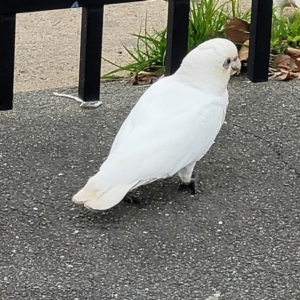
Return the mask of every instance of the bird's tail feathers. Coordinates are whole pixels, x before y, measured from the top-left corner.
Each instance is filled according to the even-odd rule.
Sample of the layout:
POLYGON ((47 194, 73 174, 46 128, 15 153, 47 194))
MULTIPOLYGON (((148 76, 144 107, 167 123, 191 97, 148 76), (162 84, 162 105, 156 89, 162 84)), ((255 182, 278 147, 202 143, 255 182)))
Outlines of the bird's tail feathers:
POLYGON ((73 196, 73 201, 78 204, 82 204, 86 207, 95 210, 106 210, 118 204, 125 196, 129 191, 134 184, 117 184, 112 186, 106 185, 101 181, 101 177, 97 176, 93 176, 87 183, 78 193, 73 196))

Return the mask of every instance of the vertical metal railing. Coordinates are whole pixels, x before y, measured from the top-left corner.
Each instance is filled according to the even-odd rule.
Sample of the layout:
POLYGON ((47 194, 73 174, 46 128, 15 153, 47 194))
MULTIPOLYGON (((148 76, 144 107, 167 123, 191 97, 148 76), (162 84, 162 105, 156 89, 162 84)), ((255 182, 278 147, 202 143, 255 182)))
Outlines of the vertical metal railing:
POLYGON ((173 74, 179 67, 183 59, 187 52, 188 48, 188 34, 189 18, 190 4, 190 0, 169 0, 167 28, 167 45, 165 63, 166 71, 166 75, 173 74))
POLYGON ((247 77, 253 82, 263 82, 268 80, 269 59, 270 53, 271 25, 272 27, 272 16, 273 0, 252 0, 251 15, 250 39, 249 52, 249 57, 247 63, 247 77))
POLYGON ((101 59, 102 45, 103 23, 103 13, 104 5, 99 5, 101 6, 96 6, 83 8, 82 15, 82 23, 80 56, 79 75, 79 84, 78 93, 80 98, 86 101, 94 100, 98 100, 99 96, 101 71, 101 59))
MULTIPOLYGON (((132 2, 141 0, 83 0, 79 1, 69 0, 54 0, 50 1, 42 0, 1 0, 0 5, 0 110, 10 110, 13 106, 14 59, 15 47, 15 30, 16 14, 23 12, 68 8, 81 6, 83 8, 82 17, 81 45, 80 56, 79 85, 78 91, 79 97, 85 101, 98 100, 100 91, 100 79, 103 23, 103 9, 105 4, 132 2)), ((248 64, 248 78, 254 82, 268 81, 268 73, 271 27, 272 11, 272 0, 252 0, 250 44, 248 64)), ((189 20, 190 0, 169 0, 168 19, 167 46, 165 63, 167 75, 172 74, 177 70, 187 52, 188 40, 188 28, 189 20)))
POLYGON ((8 110, 12 109, 13 97, 14 68, 15 44, 15 37, 16 15, 14 14, 0 15, 0 110, 8 110))

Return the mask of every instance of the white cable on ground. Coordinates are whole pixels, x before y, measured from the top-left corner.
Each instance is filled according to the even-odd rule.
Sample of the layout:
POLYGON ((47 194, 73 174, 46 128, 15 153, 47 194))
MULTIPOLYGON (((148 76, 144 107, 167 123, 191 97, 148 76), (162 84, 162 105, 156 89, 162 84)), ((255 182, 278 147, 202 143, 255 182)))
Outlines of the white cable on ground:
POLYGON ((206 300, 218 300, 221 295, 220 293, 216 293, 218 294, 214 294, 207 298, 206 300))
POLYGON ((94 109, 99 107, 102 103, 102 101, 100 101, 86 102, 79 98, 79 97, 67 94, 63 94, 54 92, 53 94, 56 96, 60 97, 64 97, 72 99, 80 103, 80 107, 83 108, 87 108, 94 109))

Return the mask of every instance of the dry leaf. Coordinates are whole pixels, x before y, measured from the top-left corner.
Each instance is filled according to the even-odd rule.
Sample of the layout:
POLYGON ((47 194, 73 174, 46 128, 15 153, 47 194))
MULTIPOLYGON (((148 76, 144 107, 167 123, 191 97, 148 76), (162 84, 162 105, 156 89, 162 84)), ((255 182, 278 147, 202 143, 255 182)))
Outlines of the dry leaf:
POLYGON ((294 72, 284 69, 271 69, 270 67, 271 72, 273 76, 272 76, 275 80, 282 81, 294 79, 299 79, 300 77, 300 73, 298 72, 294 72))
POLYGON ((281 73, 281 75, 275 77, 275 80, 281 81, 290 80, 295 78, 299 78, 296 73, 288 72, 286 73, 281 73))
POLYGON ((226 23, 224 33, 225 37, 230 40, 234 43, 243 43, 250 39, 250 24, 247 22, 237 18, 233 18, 226 21, 226 23))
POLYGON ((153 82, 157 80, 157 75, 151 72, 141 71, 138 74, 138 80, 146 83, 147 84, 153 83, 153 82))
POLYGON ((273 62, 273 67, 269 68, 269 70, 273 78, 277 80, 283 80, 300 79, 300 50, 293 48, 288 48, 287 53, 288 54, 280 54, 276 56, 273 62))
POLYGON ((269 66, 269 70, 272 74, 279 71, 278 70, 278 69, 270 67, 269 66))
POLYGON ((297 72, 288 71, 288 72, 284 70, 282 70, 283 73, 287 73, 287 78, 285 79, 296 79, 300 77, 300 74, 297 72))
POLYGON ((292 48, 288 48, 286 52, 287 54, 291 56, 298 69, 300 70, 300 49, 292 48))
POLYGON ((300 58, 293 58, 294 62, 296 65, 299 71, 300 69, 300 58))
POLYGON ((280 81, 288 80, 288 73, 281 73, 280 71, 280 74, 275 76, 274 79, 280 81))
POLYGON ((249 40, 248 40, 244 42, 240 50, 239 51, 238 55, 241 62, 243 61, 247 61, 248 60, 249 50, 249 40))
POLYGON ((273 62, 273 63, 276 68, 289 70, 293 71, 295 70, 299 71, 296 64, 294 60, 291 56, 284 54, 280 54, 276 56, 273 62))
POLYGON ((134 85, 138 85, 138 73, 134 74, 134 75, 132 79, 132 84, 134 85))
POLYGON ((291 56, 299 58, 300 56, 300 49, 293 48, 289 47, 286 52, 286 54, 291 56))
POLYGON ((135 74, 132 80, 133 85, 138 85, 140 81, 146 84, 150 84, 156 81, 157 79, 157 75, 151 72, 141 71, 139 73, 135 74))

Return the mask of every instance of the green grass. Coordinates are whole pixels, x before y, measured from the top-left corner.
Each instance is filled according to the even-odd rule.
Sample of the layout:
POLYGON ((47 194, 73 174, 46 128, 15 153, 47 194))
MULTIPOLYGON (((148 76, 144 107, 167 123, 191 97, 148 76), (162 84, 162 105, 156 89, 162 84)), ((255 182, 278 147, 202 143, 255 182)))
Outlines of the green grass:
POLYGON ((231 0, 222 4, 215 0, 201 0, 199 4, 193 4, 190 11, 189 34, 188 47, 189 51, 191 50, 201 43, 212 38, 223 37, 224 24, 225 24, 227 20, 234 17, 249 21, 249 12, 243 14, 241 11, 237 0, 231 0))
POLYGON ((154 33, 149 33, 147 26, 147 19, 146 19, 143 32, 141 29, 139 34, 131 34, 137 38, 137 42, 135 47, 131 50, 123 44, 123 47, 125 50, 133 60, 133 63, 123 66, 118 65, 111 61, 104 58, 102 59, 116 67, 117 68, 102 76, 102 79, 112 79, 117 77, 116 74, 122 71, 125 71, 136 74, 141 71, 150 71, 159 74, 163 74, 164 70, 164 61, 166 49, 166 38, 167 30, 157 31, 153 29, 154 33))
POLYGON ((272 31, 271 48, 273 53, 277 54, 285 52, 288 47, 300 48, 300 14, 297 10, 291 17, 277 17, 273 15, 272 31))
MULTIPOLYGON (((188 48, 189 51, 201 43, 212 38, 220 37, 224 37, 224 26, 227 20, 231 18, 238 18, 248 22, 250 21, 250 11, 242 13, 237 0, 230 0, 223 4, 219 4, 218 0, 202 0, 198 3, 192 2, 189 25, 188 48)), ((151 32, 148 29, 147 18, 145 19, 144 29, 140 30, 139 34, 132 34, 137 39, 136 46, 131 49, 123 45, 124 49, 130 56, 133 62, 127 65, 122 66, 115 63, 104 58, 103 59, 116 67, 114 70, 102 76, 102 79, 118 78, 117 74, 123 70, 132 74, 136 74, 141 71, 150 71, 159 76, 164 73, 164 64, 166 49, 166 29, 157 32, 154 28, 151 32)), ((300 47, 300 13, 295 13, 292 17, 288 18, 284 17, 279 18, 273 15, 273 19, 271 45, 271 49, 273 53, 283 53, 289 47, 300 47)))

